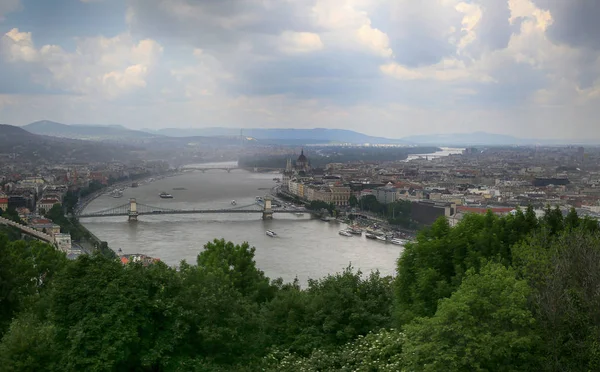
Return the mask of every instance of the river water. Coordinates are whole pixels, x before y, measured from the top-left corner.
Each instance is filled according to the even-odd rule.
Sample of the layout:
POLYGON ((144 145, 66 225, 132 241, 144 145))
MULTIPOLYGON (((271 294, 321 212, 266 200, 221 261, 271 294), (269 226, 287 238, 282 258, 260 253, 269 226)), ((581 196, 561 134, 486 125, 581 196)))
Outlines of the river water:
MULTIPOLYGON (((220 237, 238 244, 246 241, 256 248, 255 258, 257 265, 270 278, 283 278, 287 283, 297 277, 303 286, 309 278, 317 279, 341 271, 350 264, 366 273, 377 270, 386 275, 394 275, 396 262, 403 248, 399 246, 355 236, 346 238, 337 233, 346 225, 312 218, 307 214, 303 217, 285 214, 275 214, 273 221, 263 221, 260 214, 193 214, 178 215, 140 216, 138 223, 128 223, 126 217, 88 218, 80 220, 86 227, 115 250, 121 248, 124 253, 140 253, 158 258, 169 265, 178 265, 181 259, 193 264, 206 242, 220 237), (275 231, 279 236, 273 239, 264 234, 267 229, 275 231)), ((256 196, 264 196, 275 184, 273 178, 281 175, 253 173, 242 170, 232 170, 230 174, 222 170, 209 170, 204 173, 197 171, 162 179, 125 190, 122 198, 114 198, 105 194, 92 201, 85 210, 86 213, 114 207, 128 203, 130 197, 136 198, 138 203, 153 206, 176 209, 216 209, 231 208, 231 200, 236 200, 238 206, 253 204, 256 196), (173 194, 174 199, 161 199, 158 194, 163 191, 173 194)), ((201 166, 206 167, 225 165, 221 163, 201 166)))

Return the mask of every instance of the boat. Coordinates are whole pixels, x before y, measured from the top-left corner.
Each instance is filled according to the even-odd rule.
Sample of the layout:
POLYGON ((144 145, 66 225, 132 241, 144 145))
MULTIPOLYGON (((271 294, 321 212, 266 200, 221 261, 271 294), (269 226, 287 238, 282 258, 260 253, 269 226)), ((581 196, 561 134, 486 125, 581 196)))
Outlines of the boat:
POLYGON ((274 231, 268 230, 266 230, 266 235, 270 237, 276 237, 277 235, 274 231))
POLYGON ((345 230, 340 230, 339 233, 339 235, 345 236, 347 237, 351 237, 352 235, 351 233, 345 230))
POLYGON ((365 233, 365 237, 368 239, 377 239, 377 236, 374 234, 370 233, 366 232, 368 233, 365 233))
POLYGON ((357 227, 350 227, 346 230, 352 234, 358 235, 362 235, 363 230, 357 227))
POLYGON ((376 239, 382 241, 386 241, 386 240, 385 236, 380 235, 376 235, 376 239))
POLYGON ((139 186, 138 182, 133 182, 131 185, 132 188, 135 188, 139 186))
POLYGON ((257 201, 261 201, 264 199, 262 197, 258 196, 256 196, 255 199, 257 201))
POLYGON ((296 213, 294 213, 294 215, 300 217, 304 216, 304 213, 298 212, 296 213))
POLYGON ((403 245, 407 242, 405 240, 397 238, 394 238, 390 240, 391 243, 397 245, 403 245))
POLYGON ((159 195, 160 197, 164 199, 169 199, 174 197, 172 195, 165 192, 161 192, 159 195))
POLYGON ((237 204, 236 200, 232 200, 231 203, 231 205, 236 205, 237 204))
POLYGON ((114 190, 109 194, 114 198, 121 198, 123 196, 123 192, 119 190, 114 190))
POLYGON ((327 216, 323 216, 325 217, 321 217, 321 220, 325 222, 329 222, 331 221, 331 217, 327 216))

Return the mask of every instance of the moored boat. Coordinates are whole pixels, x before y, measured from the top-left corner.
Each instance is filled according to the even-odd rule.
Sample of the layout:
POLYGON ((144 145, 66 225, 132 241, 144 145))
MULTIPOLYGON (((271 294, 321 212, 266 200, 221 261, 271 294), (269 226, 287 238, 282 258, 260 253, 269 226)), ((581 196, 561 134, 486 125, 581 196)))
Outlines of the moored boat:
POLYGON ((390 240, 391 243, 397 245, 403 245, 407 242, 405 240, 397 238, 394 238, 390 240))
POLYGON ((348 231, 344 230, 340 230, 339 232, 339 236, 340 235, 348 237, 350 237, 353 235, 348 231))
POLYGON ((365 237, 368 239, 377 239, 377 236, 374 234, 367 232, 366 234, 365 232, 365 237))
POLYGON ((360 235, 362 234, 363 230, 357 227, 352 226, 347 229, 347 231, 351 233, 351 234, 360 235))

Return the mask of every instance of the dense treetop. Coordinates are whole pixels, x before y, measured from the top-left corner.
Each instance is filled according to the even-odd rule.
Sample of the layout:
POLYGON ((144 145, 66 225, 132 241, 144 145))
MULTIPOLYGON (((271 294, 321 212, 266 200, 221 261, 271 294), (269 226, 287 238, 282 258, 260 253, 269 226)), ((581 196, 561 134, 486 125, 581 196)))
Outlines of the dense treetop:
POLYGON ((539 221, 530 208, 505 217, 470 215, 452 229, 444 218, 420 232, 415 243, 408 244, 399 259, 396 277, 381 277, 377 272, 366 274, 349 267, 342 272, 310 281, 306 287, 267 278, 256 266, 253 246, 217 240, 206 244, 193 265, 182 261, 177 270, 160 263, 146 267, 133 263, 123 265, 117 260, 97 254, 70 261, 46 244, 20 240, 11 229, 0 230, 0 364, 5 371, 403 371, 587 371, 600 369, 600 237, 596 221, 579 218, 574 211, 565 217, 557 210, 549 208, 539 221))

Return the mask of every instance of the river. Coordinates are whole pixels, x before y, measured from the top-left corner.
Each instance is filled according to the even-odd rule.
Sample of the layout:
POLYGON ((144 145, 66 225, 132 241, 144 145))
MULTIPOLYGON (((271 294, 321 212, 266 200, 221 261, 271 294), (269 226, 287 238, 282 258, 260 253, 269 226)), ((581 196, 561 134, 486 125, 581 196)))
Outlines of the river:
POLYGON ((422 154, 413 154, 409 155, 405 161, 407 162, 421 158, 433 159, 436 158, 443 157, 451 155, 460 154, 466 149, 464 148, 459 148, 441 147, 440 150, 434 153, 422 154))
MULTIPOLYGON (((403 248, 389 243, 368 240, 363 236, 344 237, 337 234, 345 225, 338 223, 311 219, 308 214, 303 217, 276 213, 273 220, 263 221, 260 214, 197 214, 185 215, 140 216, 138 223, 128 223, 126 217, 88 218, 80 220, 86 227, 115 250, 121 248, 124 253, 140 253, 158 258, 169 265, 178 265, 181 259, 193 264, 207 242, 219 237, 239 244, 245 241, 256 248, 255 259, 258 267, 272 279, 280 277, 290 283, 296 276, 302 285, 306 285, 308 278, 316 279, 341 271, 350 264, 366 273, 377 269, 384 275, 394 275, 397 260, 403 248), (273 239, 264 234, 267 229, 275 231, 279 236, 273 239)), ((158 180, 125 190, 122 198, 114 198, 105 194, 92 201, 85 209, 86 213, 114 207, 127 203, 132 196, 141 204, 174 209, 218 209, 231 207, 231 201, 236 200, 238 207, 254 203, 255 196, 264 195, 275 185, 273 178, 281 175, 255 173, 233 169, 230 174, 222 170, 209 170, 204 173, 197 171, 158 180), (163 191, 173 194, 174 199, 161 199, 158 195, 163 191)), ((236 165, 234 163, 202 164, 203 167, 236 165)))

